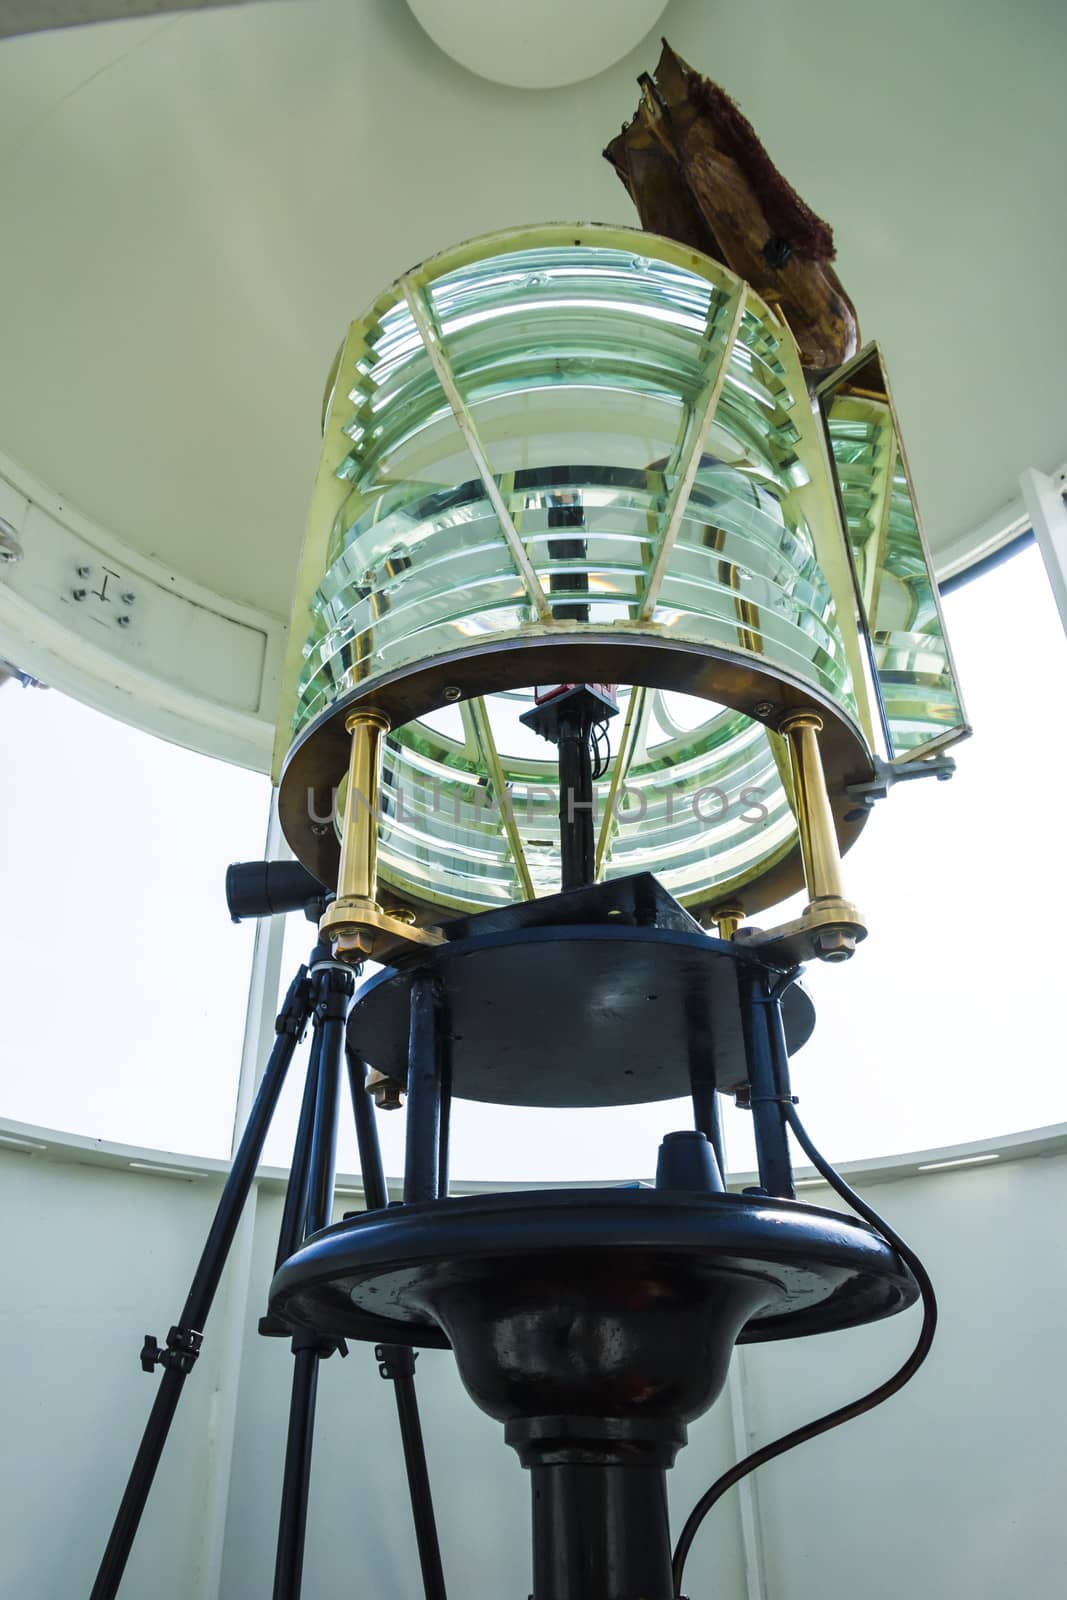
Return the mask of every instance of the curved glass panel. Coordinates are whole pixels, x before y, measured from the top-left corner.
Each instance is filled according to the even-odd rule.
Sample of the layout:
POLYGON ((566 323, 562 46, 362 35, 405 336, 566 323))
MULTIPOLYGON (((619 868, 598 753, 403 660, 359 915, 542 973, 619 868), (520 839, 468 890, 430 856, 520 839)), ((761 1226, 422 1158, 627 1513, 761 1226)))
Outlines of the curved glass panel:
MULTIPOLYGON (((459 909, 494 906, 559 890, 558 777, 554 751, 517 720, 533 703, 533 690, 490 696, 486 701, 455 708, 449 737, 439 716, 410 724, 388 737, 383 769, 379 854, 380 875, 396 890, 459 909), (505 783, 502 795, 487 775, 498 762, 505 783)), ((724 884, 736 885, 781 857, 792 846, 796 825, 781 775, 786 769, 779 739, 753 720, 700 699, 623 689, 619 717, 609 725, 615 755, 594 787, 599 873, 608 879, 648 869, 682 901, 702 900, 724 884)), ((340 828, 346 789, 340 786, 335 824, 340 828)))
POLYGON ((608 248, 558 247, 515 251, 444 274, 426 289, 427 311, 471 420, 493 466, 492 480, 548 601, 548 618, 539 616, 408 304, 401 300, 367 320, 341 364, 333 400, 347 449, 334 471, 346 487, 329 533, 325 569, 317 578, 293 724, 297 734, 336 699, 382 674, 472 643, 516 635, 538 620, 605 627, 644 625, 683 640, 753 654, 813 684, 855 716, 853 686, 830 582, 815 557, 810 453, 797 450, 812 421, 799 369, 776 324, 747 310, 728 344, 729 289, 665 261, 608 248), (663 540, 690 447, 700 449, 698 467, 662 561, 663 540), (710 383, 722 383, 701 439, 692 434, 710 383), (553 536, 563 506, 572 536, 553 536))

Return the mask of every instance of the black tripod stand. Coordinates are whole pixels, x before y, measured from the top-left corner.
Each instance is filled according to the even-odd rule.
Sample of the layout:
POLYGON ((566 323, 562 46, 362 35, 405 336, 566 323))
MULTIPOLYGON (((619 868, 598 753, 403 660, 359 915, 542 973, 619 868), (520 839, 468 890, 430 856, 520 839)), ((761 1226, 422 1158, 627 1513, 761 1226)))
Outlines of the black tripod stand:
MULTIPOLYGON (((164 1372, 91 1594, 91 1600, 115 1600, 186 1378, 198 1359, 203 1331, 295 1049, 311 1020, 312 1042, 278 1244, 278 1267, 331 1220, 342 1065, 346 1059, 367 1210, 384 1209, 389 1203, 365 1061, 345 1038, 346 1019, 354 991, 353 971, 332 959, 329 946, 319 942, 294 977, 275 1023, 276 1039, 182 1311, 162 1348, 148 1335, 140 1356, 146 1373, 161 1365, 164 1372)), ((347 1354, 343 1340, 322 1338, 273 1313, 260 1320, 260 1333, 292 1338, 294 1365, 272 1600, 300 1600, 319 1361, 336 1351, 347 1354)), ((376 1349, 381 1375, 393 1381, 426 1600, 445 1600, 445 1590, 414 1383, 414 1352, 389 1345, 376 1349)), ((318 920, 322 903, 308 906, 308 917, 318 920)))

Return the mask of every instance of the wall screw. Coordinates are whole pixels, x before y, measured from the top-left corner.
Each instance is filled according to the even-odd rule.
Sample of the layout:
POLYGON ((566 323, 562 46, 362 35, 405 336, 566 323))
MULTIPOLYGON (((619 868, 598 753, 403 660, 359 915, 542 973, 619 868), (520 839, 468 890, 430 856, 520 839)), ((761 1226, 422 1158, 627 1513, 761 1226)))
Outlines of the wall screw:
POLYGON ((85 599, 87 592, 84 588, 77 588, 72 591, 72 598, 76 601, 81 601, 85 599))
POLYGON ((119 627, 124 628, 128 626, 130 622, 130 617, 127 615, 124 615, 117 617, 116 622, 119 627))
POLYGON ((125 605, 132 605, 136 599, 136 595, 131 592, 123 592, 120 596, 121 602, 125 605))
POLYGON ((18 535, 14 526, 0 515, 0 563, 7 564, 13 563, 21 559, 24 552, 18 535))
POLYGON ((85 579, 89 577, 91 573, 91 568, 87 565, 79 565, 76 570, 76 575, 80 578, 85 579))

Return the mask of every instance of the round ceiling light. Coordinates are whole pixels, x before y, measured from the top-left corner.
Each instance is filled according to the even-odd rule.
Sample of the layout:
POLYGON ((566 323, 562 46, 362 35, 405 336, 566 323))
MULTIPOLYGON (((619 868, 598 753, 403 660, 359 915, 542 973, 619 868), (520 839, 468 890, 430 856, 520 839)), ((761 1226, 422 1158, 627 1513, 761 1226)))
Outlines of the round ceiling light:
POLYGON ((568 0, 451 0, 408 0, 411 11, 432 40, 452 59, 478 76, 506 86, 528 89, 558 88, 588 79, 618 62, 646 37, 666 9, 665 0, 586 0, 579 6, 568 0))

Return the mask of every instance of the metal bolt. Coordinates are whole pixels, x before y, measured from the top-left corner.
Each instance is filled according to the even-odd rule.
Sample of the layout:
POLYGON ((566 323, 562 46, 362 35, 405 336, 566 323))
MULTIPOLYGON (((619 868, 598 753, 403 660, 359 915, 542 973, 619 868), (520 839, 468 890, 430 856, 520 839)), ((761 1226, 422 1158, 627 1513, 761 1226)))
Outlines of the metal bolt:
POLYGON ((855 952, 857 945, 857 937, 842 930, 828 929, 815 935, 813 942, 815 953, 820 960, 834 962, 848 960, 855 952))
POLYGON ((136 599, 136 595, 132 592, 123 592, 120 596, 121 602, 125 605, 132 605, 136 599))
POLYGON ((89 577, 91 573, 91 567, 87 565, 81 565, 76 568, 76 573, 79 578, 85 579, 89 577))
POLYGON ((461 697, 462 691, 457 685, 448 685, 443 688, 442 693, 445 700, 449 702, 457 702, 461 697))
POLYGON ((21 559, 24 552, 18 535, 14 526, 4 518, 0 516, 0 562, 7 564, 13 563, 21 559))
POLYGON ((128 626, 131 620, 128 615, 122 615, 116 618, 117 626, 124 628, 128 626))
POLYGON ((311 832, 318 837, 324 837, 330 830, 330 824, 322 822, 313 822, 311 825, 311 832))
POLYGON ((83 588, 77 588, 72 591, 72 598, 76 601, 81 602, 86 596, 87 590, 83 588))
POLYGON ((753 708, 752 715, 757 718, 763 719, 771 716, 775 709, 774 702, 763 701, 756 704, 753 708))
POLYGON ((393 1110, 402 1108, 402 1087, 400 1083, 382 1074, 375 1069, 371 1069, 368 1073, 366 1083, 367 1092, 372 1096, 379 1110, 393 1110))

